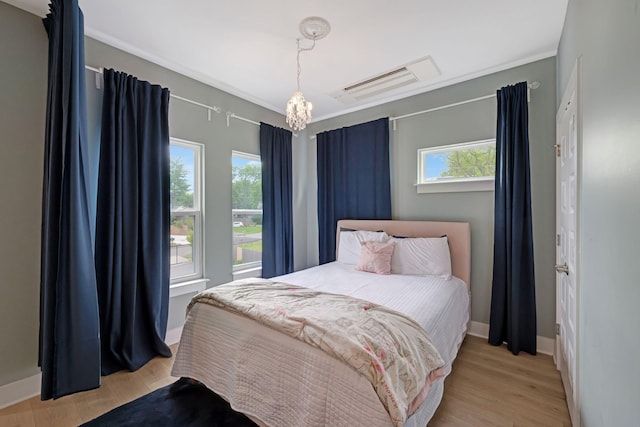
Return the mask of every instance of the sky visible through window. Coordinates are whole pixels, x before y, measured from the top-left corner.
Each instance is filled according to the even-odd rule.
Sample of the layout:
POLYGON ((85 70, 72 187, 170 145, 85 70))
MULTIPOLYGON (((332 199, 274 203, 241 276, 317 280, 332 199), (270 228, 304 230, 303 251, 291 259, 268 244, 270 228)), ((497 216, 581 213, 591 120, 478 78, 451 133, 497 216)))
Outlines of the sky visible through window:
POLYGON ((260 165, 260 161, 252 160, 238 156, 234 155, 233 157, 232 155, 232 166, 243 167, 248 164, 253 164, 260 165))
POLYGON ((193 192, 194 174, 194 149, 175 145, 170 145, 170 158, 173 160, 180 159, 183 165, 186 172, 186 179, 190 186, 189 190, 193 192))
POLYGON ((426 155, 425 180, 432 180, 438 178, 441 174, 443 172, 448 169, 447 164, 447 153, 435 153, 426 155))

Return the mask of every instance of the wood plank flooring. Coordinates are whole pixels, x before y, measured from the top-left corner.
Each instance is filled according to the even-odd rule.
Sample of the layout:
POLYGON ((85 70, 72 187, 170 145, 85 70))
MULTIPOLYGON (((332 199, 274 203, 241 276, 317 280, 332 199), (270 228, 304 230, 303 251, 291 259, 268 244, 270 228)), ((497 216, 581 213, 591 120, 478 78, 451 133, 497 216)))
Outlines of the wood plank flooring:
POLYGON ((567 426, 571 426, 565 395, 559 372, 556 369, 550 356, 542 355, 532 356, 523 352, 515 357, 505 346, 495 347, 488 344, 485 339, 467 336, 454 363, 452 374, 446 379, 443 400, 429 426, 439 427, 444 426, 567 426))
MULTIPOLYGON (((542 355, 532 356, 522 353, 515 357, 504 347, 489 346, 484 339, 468 336, 462 346, 453 367, 453 371, 446 381, 444 398, 428 427, 457 426, 571 426, 559 372, 555 369, 551 357, 542 355)), ((177 380, 169 375, 173 359, 156 358, 135 373, 120 372, 104 378, 101 388, 54 400, 42 402, 36 397, 0 410, 0 426, 6 427, 23 426, 45 427, 52 426, 75 426, 90 420, 114 408, 177 380)))

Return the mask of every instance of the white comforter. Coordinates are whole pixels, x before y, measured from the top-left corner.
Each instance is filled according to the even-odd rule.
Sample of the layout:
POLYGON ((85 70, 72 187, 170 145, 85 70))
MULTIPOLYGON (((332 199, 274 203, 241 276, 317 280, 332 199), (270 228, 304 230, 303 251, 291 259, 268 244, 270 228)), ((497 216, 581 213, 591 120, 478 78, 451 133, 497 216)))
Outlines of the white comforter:
MULTIPOLYGON (((319 350, 237 314, 202 304, 196 304, 188 316, 172 373, 176 376, 187 376, 199 380, 229 401, 234 408, 249 415, 260 424, 274 426, 359 425, 376 426, 391 426, 390 419, 368 381, 348 366, 319 350)), ((425 328, 446 363, 446 373, 450 373, 450 367, 466 330, 469 313, 469 298, 467 285, 455 278, 448 280, 436 277, 381 275, 355 271, 351 265, 332 263, 275 278, 275 280, 333 293, 341 293, 370 301, 407 314, 425 328)), ((408 421, 406 425, 424 426, 435 410, 441 397, 441 387, 434 387, 427 401, 408 421)))

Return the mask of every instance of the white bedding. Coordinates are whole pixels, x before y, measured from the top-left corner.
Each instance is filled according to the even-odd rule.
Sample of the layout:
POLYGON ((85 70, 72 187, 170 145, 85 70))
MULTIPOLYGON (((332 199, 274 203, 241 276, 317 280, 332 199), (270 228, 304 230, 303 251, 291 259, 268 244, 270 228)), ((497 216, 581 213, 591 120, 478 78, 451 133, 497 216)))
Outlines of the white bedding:
MULTIPOLYGON (((469 294, 467 285, 459 279, 452 277, 448 280, 435 276, 381 275, 357 271, 351 265, 334 262, 285 275, 273 278, 272 280, 294 284, 321 291, 348 295, 380 304, 408 315, 421 325, 429 334, 432 341, 443 358, 449 365, 453 361, 466 331, 469 318, 469 294)), ((450 365, 446 373, 450 374, 450 365)))
MULTIPOLYGON (((240 315, 202 304, 196 304, 188 315, 172 372, 173 376, 186 376, 199 380, 229 401, 235 409, 249 415, 260 424, 274 426, 314 426, 318 425, 345 426, 391 426, 388 416, 370 384, 359 374, 340 361, 302 342, 254 322, 240 315)), ((447 375, 466 331, 469 315, 469 297, 467 284, 454 277, 448 280, 437 277, 383 275, 354 271, 353 266, 333 262, 273 279, 326 292, 346 294, 371 301, 404 313, 416 320, 429 334, 433 343, 447 364, 447 375)), ((405 425, 423 427, 432 416, 442 396, 442 380, 433 385, 427 400, 405 425)))

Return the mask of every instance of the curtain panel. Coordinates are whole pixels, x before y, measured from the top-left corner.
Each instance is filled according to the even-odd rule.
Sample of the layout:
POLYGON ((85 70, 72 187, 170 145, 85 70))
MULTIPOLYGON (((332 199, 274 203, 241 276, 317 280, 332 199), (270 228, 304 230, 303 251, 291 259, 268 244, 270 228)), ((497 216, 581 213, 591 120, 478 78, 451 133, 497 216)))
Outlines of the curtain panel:
POLYGON ((536 355, 536 311, 530 181, 527 86, 526 81, 515 85, 502 88, 497 92, 496 171, 495 182, 494 245, 494 258, 489 343, 495 345, 501 345, 506 341, 509 350, 517 355, 521 350, 536 355))
POLYGON ((262 233, 263 244, 262 253, 262 277, 267 278, 290 273, 294 270, 293 241, 292 186, 292 133, 284 129, 261 123, 260 128, 260 150, 262 169, 263 228, 262 233))
POLYGON ((168 118, 169 90, 107 68, 104 72, 104 84, 96 230, 96 267, 100 317, 102 373, 106 375, 122 369, 135 370, 157 355, 168 357, 172 354, 164 341, 167 326, 169 291, 169 261, 170 239, 169 137, 168 118))
POLYGON ((391 219, 391 206, 389 148, 389 121, 387 117, 370 122, 319 133, 317 137, 318 219, 319 245, 319 264, 335 261, 335 241, 337 221, 341 219, 391 219))
POLYGON ((88 154, 83 15, 76 0, 65 1, 53 0, 50 5, 50 12, 43 21, 49 39, 48 80, 42 210, 40 306, 39 362, 42 372, 41 399, 58 398, 68 394, 99 387, 100 381, 99 321, 90 219, 88 204, 87 159, 88 154))

